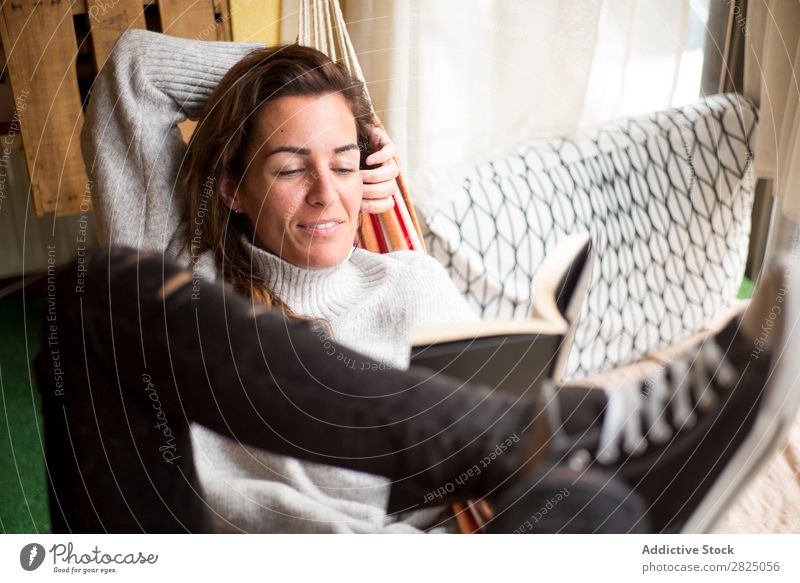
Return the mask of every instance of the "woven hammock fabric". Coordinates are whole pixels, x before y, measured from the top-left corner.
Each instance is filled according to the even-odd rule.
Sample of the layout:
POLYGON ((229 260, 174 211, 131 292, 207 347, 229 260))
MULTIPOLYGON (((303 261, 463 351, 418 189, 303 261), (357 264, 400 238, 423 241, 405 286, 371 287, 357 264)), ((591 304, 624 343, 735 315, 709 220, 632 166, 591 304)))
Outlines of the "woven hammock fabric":
MULTIPOLYGON (((364 84, 365 92, 369 98, 363 74, 346 28, 338 0, 300 0, 299 9, 298 44, 314 48, 326 54, 333 60, 345 65, 351 74, 364 84)), ((399 194, 395 196, 394 208, 380 215, 364 214, 362 218, 358 246, 374 252, 383 253, 400 250, 425 250, 422 234, 402 176, 398 176, 397 182, 399 194)), ((375 116, 376 124, 383 129, 382 123, 375 116)))

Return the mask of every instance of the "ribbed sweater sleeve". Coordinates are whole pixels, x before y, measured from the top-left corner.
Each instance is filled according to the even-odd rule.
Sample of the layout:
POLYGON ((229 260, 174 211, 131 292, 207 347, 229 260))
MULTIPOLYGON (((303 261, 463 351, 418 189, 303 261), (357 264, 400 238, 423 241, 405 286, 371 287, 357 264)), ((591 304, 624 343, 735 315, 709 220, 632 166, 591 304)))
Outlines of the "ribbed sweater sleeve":
POLYGON ((178 177, 187 150, 176 123, 198 116, 211 93, 230 67, 260 45, 240 43, 191 41, 142 30, 128 30, 121 35, 94 84, 81 137, 82 149, 88 172, 101 243, 164 251, 179 225, 183 200, 178 177))

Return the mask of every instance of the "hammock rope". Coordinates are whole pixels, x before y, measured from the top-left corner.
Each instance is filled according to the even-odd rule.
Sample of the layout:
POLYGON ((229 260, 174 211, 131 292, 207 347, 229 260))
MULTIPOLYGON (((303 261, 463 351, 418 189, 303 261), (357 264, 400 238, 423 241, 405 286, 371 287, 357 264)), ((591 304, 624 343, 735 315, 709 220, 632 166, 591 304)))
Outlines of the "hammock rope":
MULTIPOLYGON (((366 96, 372 106, 363 73, 345 25, 344 18, 338 0, 300 0, 299 5, 298 32, 297 44, 314 48, 326 54, 334 61, 344 64, 351 74, 363 83, 366 96)), ((394 198, 394 208, 379 215, 366 214, 362 216, 358 246, 374 252, 381 253, 400 250, 414 250, 425 251, 424 243, 419 224, 404 181, 401 174, 397 179, 398 191, 394 198)), ((372 109, 377 127, 384 129, 382 124, 372 109)))

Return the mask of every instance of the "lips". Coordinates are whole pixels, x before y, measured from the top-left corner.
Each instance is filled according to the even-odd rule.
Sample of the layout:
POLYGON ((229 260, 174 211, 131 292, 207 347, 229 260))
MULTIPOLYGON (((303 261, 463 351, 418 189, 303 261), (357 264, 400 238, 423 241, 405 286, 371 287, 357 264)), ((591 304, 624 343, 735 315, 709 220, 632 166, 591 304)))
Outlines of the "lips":
POLYGON ((343 223, 343 221, 336 219, 332 219, 328 220, 321 220, 302 224, 298 224, 298 227, 307 233, 316 236, 328 236, 335 233, 343 223))

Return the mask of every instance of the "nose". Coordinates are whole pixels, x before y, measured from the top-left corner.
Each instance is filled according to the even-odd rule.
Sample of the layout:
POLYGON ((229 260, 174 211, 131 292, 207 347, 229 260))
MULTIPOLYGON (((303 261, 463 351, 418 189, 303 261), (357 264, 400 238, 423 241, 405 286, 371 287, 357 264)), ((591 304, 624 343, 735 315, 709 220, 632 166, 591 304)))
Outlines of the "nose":
POLYGON ((317 169, 310 175, 306 198, 306 202, 312 206, 327 207, 335 203, 339 196, 332 172, 326 168, 321 169, 317 169))

